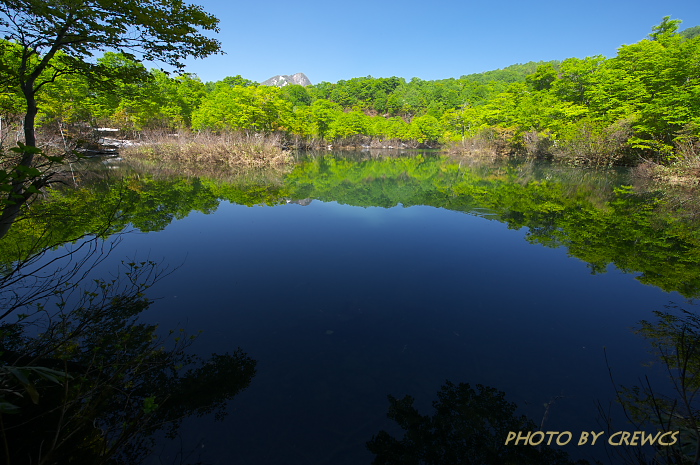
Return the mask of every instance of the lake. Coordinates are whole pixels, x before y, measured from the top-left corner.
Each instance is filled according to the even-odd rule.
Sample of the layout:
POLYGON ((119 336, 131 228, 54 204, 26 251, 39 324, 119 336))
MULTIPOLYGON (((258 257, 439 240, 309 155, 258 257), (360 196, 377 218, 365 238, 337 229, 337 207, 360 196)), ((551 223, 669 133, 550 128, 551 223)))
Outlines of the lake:
MULTIPOLYGON (((615 406, 615 384, 633 386, 646 374, 661 387, 667 387, 661 372, 642 366, 653 359, 648 341, 631 330, 670 304, 692 309, 700 292, 698 215, 677 205, 670 193, 636 186, 626 171, 599 171, 529 163, 504 163, 457 160, 427 152, 403 154, 314 154, 301 156, 297 165, 275 172, 201 173, 161 166, 131 166, 113 161, 84 172, 71 187, 57 190, 43 208, 53 211, 54 240, 94 230, 102 215, 117 213, 106 235, 127 230, 106 240, 116 247, 91 272, 91 276, 110 276, 122 260, 155 260, 172 271, 147 291, 154 302, 139 318, 162 329, 184 328, 190 333, 202 332, 190 349, 202 355, 242 350, 258 363, 251 384, 228 403, 226 419, 217 423, 211 415, 186 419, 175 442, 161 437, 148 463, 175 463, 184 455, 187 460, 226 464, 370 464, 374 457, 365 444, 382 430, 400 439, 403 431, 388 417, 388 394, 400 399, 409 394, 422 415, 433 415, 431 404, 446 381, 494 387, 545 431, 572 431, 575 441, 562 449, 575 458, 607 460, 604 445, 575 447, 581 431, 603 431, 598 406, 611 406, 615 430, 632 430, 615 406)), ((17 229, 26 236, 40 229, 39 221, 17 229)), ((65 249, 57 249, 41 260, 47 260, 65 249)))

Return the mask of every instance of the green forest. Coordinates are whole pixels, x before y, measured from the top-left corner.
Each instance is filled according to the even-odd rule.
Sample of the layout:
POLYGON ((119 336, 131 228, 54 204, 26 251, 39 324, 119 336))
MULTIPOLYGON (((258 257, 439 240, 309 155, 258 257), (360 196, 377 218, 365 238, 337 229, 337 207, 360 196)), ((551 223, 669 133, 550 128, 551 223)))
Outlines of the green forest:
MULTIPOLYGON (((281 88, 261 85, 238 75, 215 82, 203 82, 193 74, 170 75, 158 69, 149 70, 127 54, 107 53, 96 59, 101 78, 77 73, 56 73, 37 94, 37 124, 41 131, 75 138, 79 127, 114 127, 133 135, 156 130, 167 133, 241 131, 283 135, 287 144, 302 147, 318 146, 428 147, 500 154, 524 154, 538 158, 561 159, 570 163, 600 165, 633 164, 646 160, 661 164, 696 158, 700 150, 700 47, 699 26, 679 31, 681 21, 665 17, 644 40, 620 47, 616 57, 596 56, 559 61, 516 64, 505 69, 438 80, 362 77, 307 86, 289 85, 281 88)), ((19 126, 26 111, 26 100, 19 86, 7 84, 0 94, 0 113, 4 128, 19 126)), ((1 49, 5 66, 17 59, 17 44, 6 40, 1 49)))

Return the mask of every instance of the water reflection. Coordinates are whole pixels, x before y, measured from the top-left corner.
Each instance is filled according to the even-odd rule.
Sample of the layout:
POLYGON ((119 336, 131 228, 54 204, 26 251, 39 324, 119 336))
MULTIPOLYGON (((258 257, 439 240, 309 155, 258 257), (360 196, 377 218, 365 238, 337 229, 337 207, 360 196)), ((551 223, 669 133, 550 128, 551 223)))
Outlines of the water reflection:
POLYGON ((12 263, 12 269, 2 277, 0 292, 4 312, 0 324, 0 433, 5 463, 35 463, 136 464, 148 457, 154 446, 154 435, 162 430, 173 438, 186 417, 213 414, 220 420, 227 415, 226 404, 249 385, 255 374, 256 362, 239 348, 231 353, 201 357, 191 352, 193 339, 182 330, 168 337, 160 336, 156 325, 140 322, 140 316, 154 302, 146 296, 146 291, 164 277, 164 269, 152 261, 123 263, 121 272, 108 278, 97 278, 88 285, 86 278, 111 249, 98 237, 84 237, 74 248, 42 261, 39 257, 50 254, 42 250, 12 263))
MULTIPOLYGON (((697 305, 692 308, 692 302, 682 305, 672 304, 666 305, 664 310, 653 311, 654 318, 638 322, 636 332, 649 341, 652 347, 652 359, 647 365, 645 376, 634 386, 616 386, 619 401, 623 408, 631 430, 659 432, 655 442, 656 447, 650 451, 637 448, 612 448, 611 453, 619 463, 630 464, 656 463, 661 464, 697 464, 700 460, 700 318, 697 305), (664 435, 666 442, 674 444, 669 447, 660 447, 658 437, 664 435)), ((604 415, 609 431, 620 429, 620 425, 615 423, 612 417, 604 415)))
POLYGON ((675 198, 660 190, 637 191, 623 184, 625 177, 613 171, 604 172, 548 166, 531 163, 470 165, 431 153, 420 153, 412 156, 377 156, 366 158, 317 155, 305 158, 294 167, 281 171, 183 174, 175 167, 141 165, 121 168, 121 176, 109 170, 101 175, 84 173, 80 189, 62 189, 54 191, 50 200, 35 205, 33 219, 22 221, 0 245, 0 260, 5 267, 20 254, 49 243, 69 242, 102 224, 111 225, 100 235, 107 236, 130 225, 142 231, 158 231, 194 212, 213 213, 223 201, 246 206, 290 203, 306 205, 315 200, 362 207, 431 206, 478 216, 505 223, 512 229, 527 228, 526 240, 549 247, 565 247, 570 255, 586 262, 593 273, 604 273, 611 264, 624 272, 635 273, 641 282, 692 297, 700 294, 700 216, 686 214, 695 203, 685 199, 681 209, 675 198))
MULTIPOLYGON (((539 431, 534 422, 524 416, 516 414, 517 405, 505 400, 505 394, 492 387, 477 385, 476 389, 465 383, 454 384, 448 381, 438 393, 438 400, 433 403, 434 415, 430 416, 421 415, 414 406, 414 399, 410 396, 398 399, 390 395, 388 417, 396 422, 404 430, 403 437, 399 440, 382 430, 367 443, 367 447, 376 457, 372 463, 376 465, 402 464, 407 465, 440 465, 444 464, 477 465, 515 464, 526 465, 570 465, 574 464, 566 453, 555 447, 560 434, 554 435, 553 447, 539 443, 535 446, 521 444, 516 445, 511 436, 517 434, 527 437, 530 432, 539 431)), ((566 434, 560 443, 568 442, 566 434)), ((585 461, 578 461, 580 465, 589 464, 585 461)))

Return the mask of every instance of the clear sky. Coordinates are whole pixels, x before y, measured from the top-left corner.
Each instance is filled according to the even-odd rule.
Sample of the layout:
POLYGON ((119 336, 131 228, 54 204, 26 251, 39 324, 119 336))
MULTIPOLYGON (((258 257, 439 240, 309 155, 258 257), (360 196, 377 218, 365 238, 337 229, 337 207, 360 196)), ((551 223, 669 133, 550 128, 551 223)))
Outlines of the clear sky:
POLYGON ((214 81, 237 75, 260 82, 279 74, 305 73, 314 84, 323 81, 335 82, 361 76, 419 78, 429 80, 448 78, 506 67, 511 64, 597 55, 614 56, 619 46, 636 42, 646 37, 665 15, 684 21, 680 29, 700 25, 700 0, 491 0, 433 1, 361 0, 339 2, 332 0, 297 1, 291 0, 258 0, 235 2, 227 0, 185 0, 199 5, 220 19, 221 32, 216 35, 226 54, 186 62, 188 72, 195 73, 204 81, 214 81))

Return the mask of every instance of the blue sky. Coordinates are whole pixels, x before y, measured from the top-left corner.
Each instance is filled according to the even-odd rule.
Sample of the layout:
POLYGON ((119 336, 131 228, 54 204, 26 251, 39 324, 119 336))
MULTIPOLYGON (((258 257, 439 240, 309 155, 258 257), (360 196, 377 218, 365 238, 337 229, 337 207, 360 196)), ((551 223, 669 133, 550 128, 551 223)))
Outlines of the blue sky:
POLYGON ((356 0, 352 2, 273 0, 234 2, 223 0, 186 0, 202 7, 219 18, 221 31, 217 36, 226 54, 186 62, 188 72, 195 73, 204 81, 213 81, 237 75, 260 82, 277 74, 305 73, 314 84, 323 81, 335 82, 361 76, 419 78, 427 80, 442 79, 506 67, 511 64, 597 55, 614 56, 619 46, 640 41, 667 15, 684 21, 680 29, 700 25, 700 0, 611 0, 485 1, 481 0, 445 1, 356 0))

